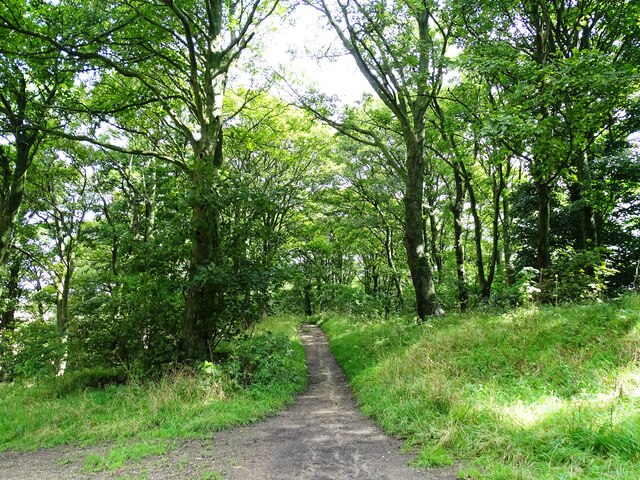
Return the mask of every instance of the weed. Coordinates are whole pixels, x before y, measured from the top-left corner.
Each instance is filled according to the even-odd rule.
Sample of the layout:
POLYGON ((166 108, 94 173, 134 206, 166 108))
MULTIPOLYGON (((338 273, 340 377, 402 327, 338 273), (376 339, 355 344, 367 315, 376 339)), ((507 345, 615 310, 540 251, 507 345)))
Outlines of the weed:
POLYGON ((84 472, 97 472, 105 470, 116 470, 124 467, 126 463, 135 462, 153 456, 162 455, 166 453, 168 445, 164 442, 141 442, 139 443, 132 443, 115 447, 111 449, 105 455, 95 454, 89 454, 85 460, 83 468, 84 472))
POLYGON ((205 471, 200 473, 199 477, 197 477, 197 480, 224 480, 224 478, 222 474, 216 471, 205 471))

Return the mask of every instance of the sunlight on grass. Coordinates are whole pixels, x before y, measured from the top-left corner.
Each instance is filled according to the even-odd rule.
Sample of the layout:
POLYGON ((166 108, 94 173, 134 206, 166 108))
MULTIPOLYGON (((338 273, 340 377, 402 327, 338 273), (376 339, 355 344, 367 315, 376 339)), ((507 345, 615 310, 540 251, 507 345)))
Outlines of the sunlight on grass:
POLYGON ((503 314, 480 313, 465 315, 453 315, 430 326, 419 326, 402 319, 375 322, 335 317, 327 320, 323 326, 330 336, 332 349, 348 375, 364 412, 378 421, 388 432, 406 438, 409 446, 418 449, 417 464, 425 466, 446 465, 459 458, 474 473, 462 478, 487 479, 640 478, 640 296, 628 296, 614 303, 555 308, 545 307, 522 309, 503 314))
POLYGON ((495 405, 495 411, 499 416, 503 416, 512 421, 514 426, 519 427, 531 427, 545 419, 550 415, 556 413, 566 406, 565 402, 556 397, 541 398, 534 403, 526 404, 520 401, 512 405, 495 405))

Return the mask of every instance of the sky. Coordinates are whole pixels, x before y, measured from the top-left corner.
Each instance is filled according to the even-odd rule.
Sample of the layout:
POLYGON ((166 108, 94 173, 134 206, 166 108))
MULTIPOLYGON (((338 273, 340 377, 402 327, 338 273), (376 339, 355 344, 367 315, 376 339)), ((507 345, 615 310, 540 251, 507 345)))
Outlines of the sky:
POLYGON ((350 104, 360 99, 363 93, 372 91, 368 83, 357 67, 352 57, 347 54, 331 59, 316 58, 329 50, 336 51, 341 45, 336 35, 326 24, 320 13, 311 7, 302 5, 298 7, 289 21, 271 26, 270 31, 264 35, 262 42, 264 47, 262 60, 273 70, 282 65, 288 65, 287 71, 291 72, 288 81, 293 83, 297 80, 308 86, 312 86, 322 93, 338 96, 341 102, 350 104))

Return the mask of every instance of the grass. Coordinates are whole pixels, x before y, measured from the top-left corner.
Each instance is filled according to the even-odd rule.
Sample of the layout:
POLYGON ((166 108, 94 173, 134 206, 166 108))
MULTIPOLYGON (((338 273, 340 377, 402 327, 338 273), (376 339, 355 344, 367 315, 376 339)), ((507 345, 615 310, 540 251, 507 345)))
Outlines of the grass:
POLYGON ((331 316, 320 321, 330 338, 331 348, 351 381, 363 411, 378 422, 390 433, 407 439, 407 445, 417 451, 416 464, 426 467, 459 464, 459 478, 501 480, 566 479, 640 479, 640 296, 634 295, 609 303, 576 306, 527 308, 500 314, 482 313, 449 316, 432 324, 418 325, 405 319, 377 320, 331 316))
POLYGON ((107 470, 117 470, 123 468, 126 463, 137 461, 150 456, 162 455, 166 453, 168 445, 164 442, 152 441, 137 442, 112 448, 105 455, 95 454, 90 454, 85 458, 83 470, 86 472, 97 472, 107 470))
POLYGON ((161 454, 169 439, 206 436, 218 430, 255 421, 280 410, 292 400, 306 385, 306 368, 303 349, 297 334, 298 319, 291 317, 270 318, 259 326, 256 335, 263 331, 281 332, 293 339, 293 348, 289 355, 290 374, 266 385, 230 389, 213 381, 203 383, 200 378, 187 371, 177 372, 151 384, 108 385, 103 388, 89 388, 60 396, 50 384, 21 385, 17 384, 0 384, 0 451, 8 449, 28 450, 65 444, 85 446, 105 442, 115 442, 116 446, 104 457, 88 459, 85 469, 108 469, 115 465, 144 456, 161 454))

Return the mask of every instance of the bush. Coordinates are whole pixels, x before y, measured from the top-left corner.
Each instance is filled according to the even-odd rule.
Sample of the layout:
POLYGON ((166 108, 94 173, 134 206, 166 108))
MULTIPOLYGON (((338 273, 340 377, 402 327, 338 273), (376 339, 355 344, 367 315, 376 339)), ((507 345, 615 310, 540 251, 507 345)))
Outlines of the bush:
POLYGON ((293 347, 293 343, 288 336, 283 333, 276 333, 266 332, 256 337, 240 339, 234 344, 232 352, 224 367, 230 378, 238 387, 247 387, 252 386, 265 387, 280 382, 297 382, 299 373, 295 367, 295 361, 293 347))
POLYGON ((126 385, 113 385, 129 380, 122 368, 92 368, 67 372, 62 377, 31 382, 0 383, 0 450, 13 449, 29 450, 63 444, 86 445, 109 442, 129 445, 133 442, 175 438, 210 438, 212 431, 249 423, 274 413, 293 401, 294 396, 306 386, 306 368, 302 346, 296 333, 299 319, 292 317, 268 318, 257 327, 258 333, 267 328, 286 333, 278 334, 256 335, 253 340, 241 339, 241 345, 226 351, 226 361, 221 357, 217 363, 204 362, 199 370, 186 366, 174 365, 160 378, 137 382, 135 377, 126 385), (252 384, 246 389, 231 379, 230 372, 239 372, 239 358, 246 359, 246 365, 253 365, 253 374, 247 378, 252 384), (251 361, 251 354, 263 354, 256 362, 251 361), (269 369, 276 378, 265 379, 269 369), (255 383, 271 383, 266 388, 255 383))
POLYGON ((178 283, 171 279, 162 279, 143 273, 120 277, 121 285, 116 295, 109 295, 88 293, 86 298, 73 308, 74 321, 69 323, 69 364, 71 368, 80 370, 98 365, 108 368, 123 365, 137 376, 146 376, 164 371, 166 367, 175 364, 178 359, 179 328, 183 302, 178 283))
POLYGON ((606 252, 602 249, 576 251, 570 247, 562 249, 556 249, 553 254, 553 266, 545 274, 540 286, 541 293, 540 297, 543 302, 554 303, 600 299, 607 290, 607 280, 615 274, 616 270, 608 266, 606 252))
POLYGON ((7 330, 3 332, 0 341, 0 378, 6 381, 17 379, 27 379, 48 376, 55 376, 66 353, 66 347, 65 342, 56 325, 38 321, 18 324, 14 330, 7 330))
POLYGON ((525 267, 517 273, 516 283, 509 290, 509 296, 512 304, 523 305, 538 301, 544 303, 550 303, 554 304, 588 300, 597 300, 602 298, 607 290, 608 279, 614 275, 617 271, 608 265, 606 252, 602 249, 576 251, 571 246, 561 249, 557 249, 553 252, 552 261, 552 267, 546 269, 541 276, 540 271, 532 267, 525 267))
POLYGON ((532 267, 525 267, 517 273, 515 283, 511 288, 511 294, 514 304, 519 305, 525 305, 533 301, 538 295, 540 291, 537 281, 539 277, 539 270, 532 267))

